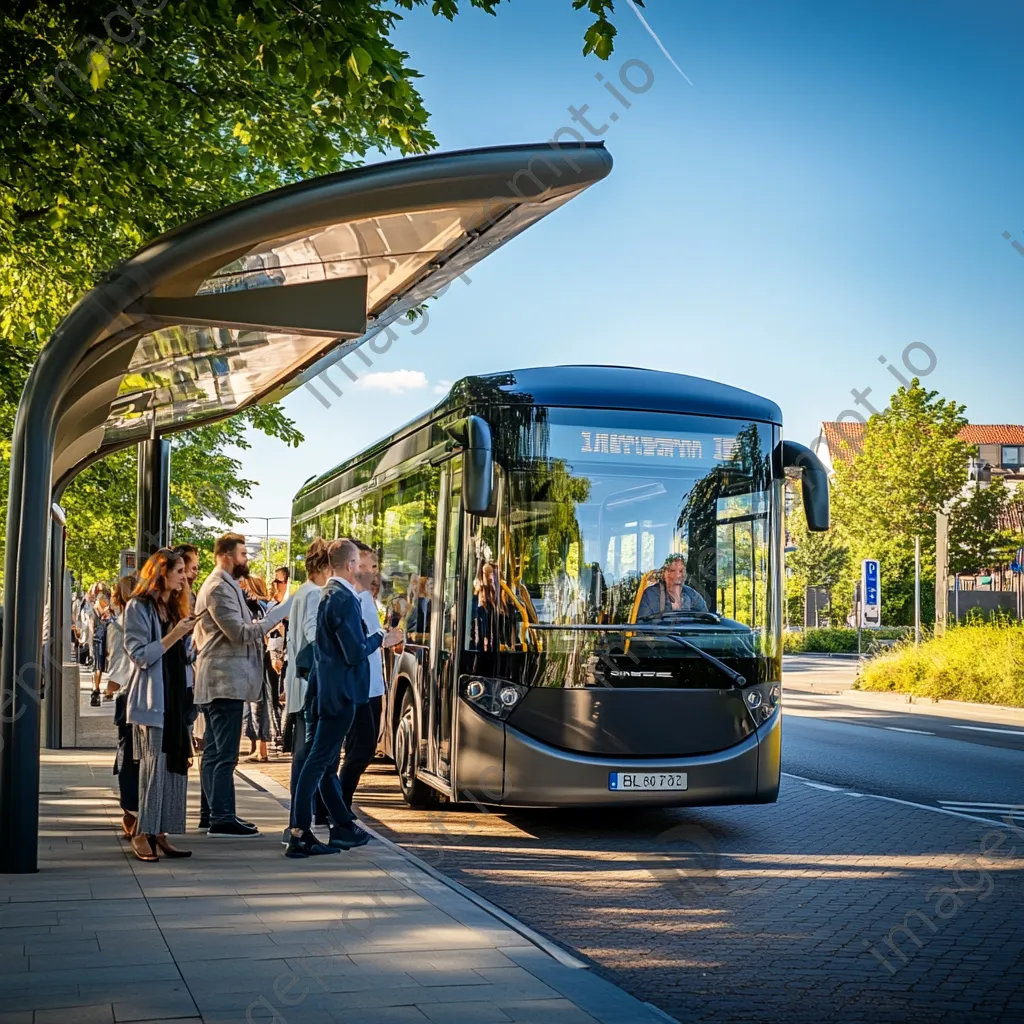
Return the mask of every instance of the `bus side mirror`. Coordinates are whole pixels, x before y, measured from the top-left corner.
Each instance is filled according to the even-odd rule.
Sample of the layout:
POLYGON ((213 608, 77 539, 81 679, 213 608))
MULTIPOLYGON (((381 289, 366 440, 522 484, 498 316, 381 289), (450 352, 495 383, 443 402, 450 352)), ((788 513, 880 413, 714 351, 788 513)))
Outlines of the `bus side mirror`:
POLYGON ((828 475, 824 466, 816 454, 807 446, 791 441, 783 441, 776 450, 778 458, 780 475, 787 468, 796 468, 801 470, 802 478, 802 499, 808 530, 812 532, 826 532, 830 526, 830 499, 828 475))
POLYGON ((463 477, 462 490, 464 509, 471 514, 483 515, 490 509, 493 495, 493 464, 491 434, 489 424, 481 416, 471 415, 447 427, 447 432, 463 450, 463 477))

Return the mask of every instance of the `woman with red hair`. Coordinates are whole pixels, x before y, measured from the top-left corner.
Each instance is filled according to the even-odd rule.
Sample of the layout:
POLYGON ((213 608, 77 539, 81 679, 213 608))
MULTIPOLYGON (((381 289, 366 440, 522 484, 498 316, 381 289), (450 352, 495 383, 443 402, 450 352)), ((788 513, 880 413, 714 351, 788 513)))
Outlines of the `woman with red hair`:
POLYGON ((131 842, 134 854, 142 861, 156 861, 160 853, 168 857, 188 857, 192 852, 175 849, 167 839, 167 833, 185 833, 187 775, 192 753, 189 727, 195 715, 191 689, 188 685, 186 666, 191 655, 184 639, 194 629, 183 557, 168 549, 159 549, 146 561, 124 613, 124 647, 132 666, 126 709, 127 722, 133 726, 134 753, 139 762, 139 810, 131 842))

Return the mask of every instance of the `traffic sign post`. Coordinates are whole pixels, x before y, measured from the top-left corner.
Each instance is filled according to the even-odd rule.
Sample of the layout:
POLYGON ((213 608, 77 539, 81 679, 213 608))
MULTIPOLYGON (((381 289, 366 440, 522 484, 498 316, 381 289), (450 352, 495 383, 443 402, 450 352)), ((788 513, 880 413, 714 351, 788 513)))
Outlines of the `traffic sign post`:
POLYGON ((862 563, 862 569, 860 589, 860 604, 859 627, 873 628, 880 625, 880 566, 877 559, 865 559, 862 563))

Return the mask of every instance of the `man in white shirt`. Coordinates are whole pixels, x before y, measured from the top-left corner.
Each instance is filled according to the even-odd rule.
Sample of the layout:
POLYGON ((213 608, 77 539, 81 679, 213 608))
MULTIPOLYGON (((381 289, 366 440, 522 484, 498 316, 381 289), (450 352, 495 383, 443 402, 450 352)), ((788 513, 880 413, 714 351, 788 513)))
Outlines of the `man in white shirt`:
MULTIPOLYGON (((363 773, 373 759, 377 745, 385 686, 382 655, 383 651, 379 648, 369 655, 370 683, 368 703, 357 706, 355 717, 344 744, 344 757, 339 773, 342 795, 346 805, 351 812, 353 796, 363 773)), ((360 553, 359 568, 356 576, 355 587, 368 637, 376 632, 384 633, 372 593, 372 585, 379 572, 379 565, 376 553, 367 545, 359 541, 354 541, 360 553)))

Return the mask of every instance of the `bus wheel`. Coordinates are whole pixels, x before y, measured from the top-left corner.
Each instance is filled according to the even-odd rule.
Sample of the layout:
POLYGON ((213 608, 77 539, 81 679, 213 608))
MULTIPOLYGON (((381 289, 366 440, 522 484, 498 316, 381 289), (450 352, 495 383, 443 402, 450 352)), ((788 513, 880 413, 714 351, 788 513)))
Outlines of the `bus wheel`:
POLYGON ((438 801, 439 793, 415 777, 420 745, 415 708, 411 692, 407 689, 403 696, 399 718, 396 726, 393 747, 395 764, 403 797, 411 807, 425 807, 435 805, 438 801))

